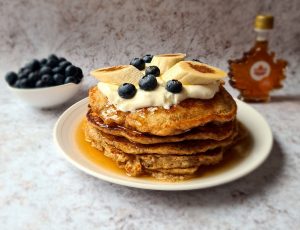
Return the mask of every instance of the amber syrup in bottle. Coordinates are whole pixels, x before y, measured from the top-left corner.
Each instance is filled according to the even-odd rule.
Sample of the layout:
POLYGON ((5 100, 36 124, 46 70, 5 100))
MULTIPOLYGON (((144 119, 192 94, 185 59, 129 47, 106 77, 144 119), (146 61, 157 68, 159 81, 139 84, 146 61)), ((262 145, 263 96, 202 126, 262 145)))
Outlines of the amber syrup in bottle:
POLYGON ((259 15, 256 17, 255 24, 256 40, 254 45, 247 53, 246 51, 241 59, 233 60, 229 60, 229 75, 230 79, 229 84, 240 91, 239 99, 250 102, 267 102, 270 98, 269 94, 271 90, 283 87, 281 81, 285 78, 285 69, 287 65, 287 62, 283 60, 275 60, 275 53, 268 50, 268 34, 272 29, 274 20, 271 15, 259 15))

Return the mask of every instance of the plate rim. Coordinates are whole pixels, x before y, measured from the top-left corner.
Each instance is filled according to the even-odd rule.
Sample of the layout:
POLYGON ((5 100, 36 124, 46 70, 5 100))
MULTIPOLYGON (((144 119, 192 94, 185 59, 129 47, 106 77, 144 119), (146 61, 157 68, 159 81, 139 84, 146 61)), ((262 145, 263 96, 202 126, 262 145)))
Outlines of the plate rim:
POLYGON ((88 97, 87 97, 75 103, 65 110, 59 117, 56 122, 54 126, 53 133, 53 139, 57 149, 58 149, 62 156, 74 166, 80 170, 92 176, 107 182, 129 187, 149 190, 172 191, 177 191, 192 190, 209 188, 229 183, 239 179, 249 174, 259 167, 268 157, 270 155, 273 144, 273 136, 272 131, 268 123, 264 117, 254 108, 248 104, 236 98, 233 99, 238 103, 242 105, 249 109, 253 110, 261 119, 265 123, 270 141, 267 146, 266 152, 260 160, 254 165, 238 174, 234 174, 234 176, 228 177, 221 181, 216 181, 212 182, 207 185, 199 183, 183 184, 185 183, 164 184, 149 184, 136 181, 126 181, 119 178, 115 178, 94 171, 82 165, 72 158, 62 147, 59 142, 57 138, 59 129, 68 117, 68 115, 73 113, 77 109, 88 104, 88 97))

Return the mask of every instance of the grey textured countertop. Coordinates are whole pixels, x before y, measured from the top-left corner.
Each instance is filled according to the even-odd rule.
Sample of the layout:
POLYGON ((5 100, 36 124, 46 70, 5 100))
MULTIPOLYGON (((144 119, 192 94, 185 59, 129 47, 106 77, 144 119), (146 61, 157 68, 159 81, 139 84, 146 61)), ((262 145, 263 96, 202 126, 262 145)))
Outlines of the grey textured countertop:
MULTIPOLYGON (((274 92, 271 103, 253 105, 269 122, 274 134, 274 144, 271 155, 264 164, 251 174, 239 180, 222 186, 203 190, 180 192, 170 192, 148 191, 124 187, 108 183, 89 176, 78 170, 63 159, 53 144, 52 129, 59 115, 74 102, 86 96, 87 89, 96 82, 86 76, 82 90, 74 99, 56 109, 40 110, 30 108, 18 100, 6 89, 4 81, 0 82, 0 229, 192 229, 300 229, 300 184, 299 180, 300 168, 300 115, 300 66, 299 26, 300 14, 300 1, 219 1, 113 1, 19 1, 1 0, 0 5, 0 76, 11 70, 15 70, 33 57, 41 58, 52 52, 64 56, 83 68, 85 75, 93 68, 108 65, 127 63, 133 57, 148 53, 185 52, 192 57, 198 57, 207 62, 227 70, 227 59, 240 57, 243 51, 249 49, 254 39, 251 24, 256 13, 266 11, 275 15, 276 27, 271 37, 271 48, 277 52, 279 56, 289 61, 289 67, 283 89, 274 92)), ((238 93, 227 84, 227 88, 235 97, 238 93)))

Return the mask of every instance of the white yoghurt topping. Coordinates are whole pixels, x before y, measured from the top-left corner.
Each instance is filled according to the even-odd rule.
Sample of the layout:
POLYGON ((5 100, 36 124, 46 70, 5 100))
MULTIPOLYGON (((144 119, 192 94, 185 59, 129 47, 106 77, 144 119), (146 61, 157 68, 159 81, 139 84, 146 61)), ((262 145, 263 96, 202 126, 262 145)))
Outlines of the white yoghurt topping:
POLYGON ((102 82, 99 82, 97 86, 101 93, 107 97, 109 103, 114 105, 118 110, 125 112, 133 112, 137 109, 149 107, 154 107, 161 106, 166 109, 168 109, 173 105, 179 104, 182 101, 189 98, 200 99, 212 99, 219 89, 220 83, 219 81, 215 81, 209 84, 205 85, 184 85, 181 92, 176 94, 168 92, 165 88, 164 83, 160 78, 156 78, 158 79, 158 85, 156 89, 151 91, 145 91, 137 87, 137 91, 134 97, 130 99, 125 99, 121 98, 118 94, 118 86, 102 82))

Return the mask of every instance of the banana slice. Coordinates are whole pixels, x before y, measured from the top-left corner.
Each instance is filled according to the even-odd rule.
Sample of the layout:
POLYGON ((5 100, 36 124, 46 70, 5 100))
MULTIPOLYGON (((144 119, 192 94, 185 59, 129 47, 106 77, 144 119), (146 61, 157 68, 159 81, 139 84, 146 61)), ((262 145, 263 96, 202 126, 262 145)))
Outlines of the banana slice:
POLYGON ((119 85, 126 82, 126 83, 130 83, 136 85, 138 85, 139 80, 144 76, 144 73, 133 66, 131 65, 118 65, 120 66, 115 66, 104 68, 97 69, 90 72, 90 76, 91 75, 101 82, 109 83, 112 84, 119 85))
POLYGON ((174 79, 179 80, 182 84, 189 85, 195 85, 208 84, 214 82, 214 81, 223 79, 227 75, 226 72, 222 71, 222 70, 215 67, 209 66, 209 65, 193 61, 181 61, 176 64, 166 72, 162 75, 162 78, 165 82, 174 79))
POLYGON ((155 55, 152 60, 150 64, 150 66, 156 66, 160 69, 160 73, 162 74, 172 67, 172 66, 181 61, 183 61, 186 55, 187 54, 180 53, 176 53, 174 54, 165 54, 155 55))

